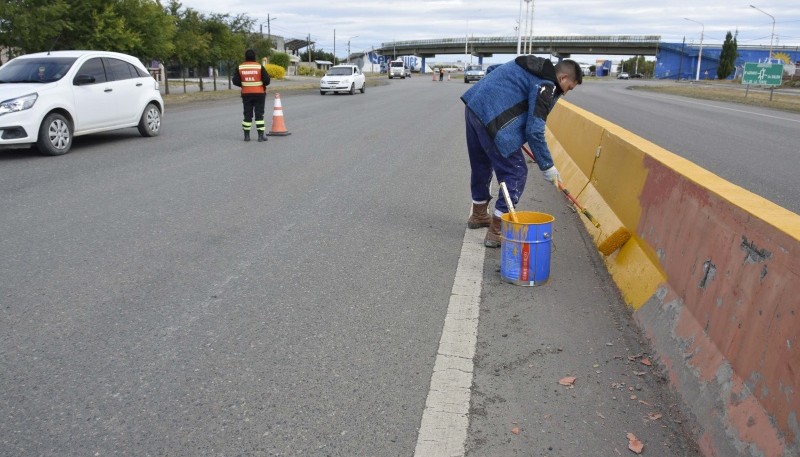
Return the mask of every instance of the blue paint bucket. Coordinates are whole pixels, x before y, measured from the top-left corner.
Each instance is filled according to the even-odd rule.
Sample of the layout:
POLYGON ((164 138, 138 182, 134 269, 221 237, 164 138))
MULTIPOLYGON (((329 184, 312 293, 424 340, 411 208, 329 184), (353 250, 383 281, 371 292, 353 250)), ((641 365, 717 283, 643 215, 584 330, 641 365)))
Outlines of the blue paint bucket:
POLYGON ((552 224, 555 219, 552 215, 537 212, 519 211, 516 214, 518 222, 514 223, 511 219, 511 215, 507 213, 501 216, 501 278, 510 283, 523 286, 535 286, 543 284, 549 279, 551 254, 552 224))

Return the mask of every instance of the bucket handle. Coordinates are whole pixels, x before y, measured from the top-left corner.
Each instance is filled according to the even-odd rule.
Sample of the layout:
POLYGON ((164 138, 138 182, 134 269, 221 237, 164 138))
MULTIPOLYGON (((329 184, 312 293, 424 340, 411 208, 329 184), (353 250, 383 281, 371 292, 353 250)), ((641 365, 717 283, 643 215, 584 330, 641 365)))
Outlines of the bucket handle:
POLYGON ((551 237, 549 232, 545 232, 542 234, 544 238, 549 240, 551 244, 551 253, 555 253, 557 251, 555 243, 555 240, 551 237))

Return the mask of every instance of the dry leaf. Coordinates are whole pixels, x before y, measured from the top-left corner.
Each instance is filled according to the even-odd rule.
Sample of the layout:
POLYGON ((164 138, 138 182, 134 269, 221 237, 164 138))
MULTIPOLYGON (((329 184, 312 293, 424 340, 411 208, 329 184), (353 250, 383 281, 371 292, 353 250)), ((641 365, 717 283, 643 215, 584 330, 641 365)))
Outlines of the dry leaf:
POLYGON ((517 426, 510 431, 515 435, 519 435, 520 434, 520 430, 517 426))
POLYGON ((645 358, 641 360, 641 362, 642 364, 648 366, 652 366, 652 362, 647 358, 645 358))
POLYGON ((645 445, 632 433, 627 433, 627 437, 629 441, 628 448, 633 452, 637 454, 641 454, 645 445))
POLYGON ((637 376, 642 376, 646 374, 647 373, 643 371, 641 372, 637 371, 633 371, 633 373, 637 376))
POLYGON ((630 398, 632 400, 636 400, 637 398, 637 396, 635 395, 631 395, 630 398))
POLYGON ((640 403, 644 404, 648 406, 652 406, 651 404, 643 400, 639 400, 639 404, 640 403))
POLYGON ((649 412, 648 417, 650 420, 657 420, 661 418, 662 416, 662 414, 658 413, 650 413, 649 412))
POLYGON ((603 419, 606 419, 605 416, 603 416, 600 412, 596 412, 597 416, 598 416, 603 419))
POLYGON ((563 386, 573 386, 574 382, 576 381, 576 377, 568 376, 569 377, 565 377, 560 380, 559 379, 559 384, 563 386))

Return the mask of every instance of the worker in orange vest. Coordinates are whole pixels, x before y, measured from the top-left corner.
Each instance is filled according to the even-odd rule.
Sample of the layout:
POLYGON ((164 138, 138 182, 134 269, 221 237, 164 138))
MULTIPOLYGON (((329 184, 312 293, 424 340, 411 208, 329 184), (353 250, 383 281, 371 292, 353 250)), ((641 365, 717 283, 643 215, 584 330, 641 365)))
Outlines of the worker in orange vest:
POLYGON ((241 88, 241 95, 243 106, 244 119, 242 123, 242 128, 244 132, 244 141, 250 141, 250 133, 254 115, 259 142, 266 141, 264 116, 266 95, 266 88, 270 83, 270 78, 265 68, 257 62, 254 50, 248 49, 245 53, 245 61, 239 65, 237 72, 233 76, 233 84, 241 88))

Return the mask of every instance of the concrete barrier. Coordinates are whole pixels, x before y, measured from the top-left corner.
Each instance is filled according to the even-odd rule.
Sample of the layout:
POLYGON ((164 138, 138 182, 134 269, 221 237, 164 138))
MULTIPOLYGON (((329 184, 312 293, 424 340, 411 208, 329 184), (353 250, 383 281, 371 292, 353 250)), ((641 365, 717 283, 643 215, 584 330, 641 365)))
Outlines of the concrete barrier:
POLYGON ((548 141, 566 186, 602 225, 599 229, 582 219, 597 245, 621 226, 629 230, 633 237, 616 252, 603 259, 638 323, 654 347, 660 363, 698 424, 697 440, 706 456, 760 456, 787 457, 800 455, 800 277, 800 216, 745 190, 684 159, 582 109, 561 100, 548 119, 548 141))

